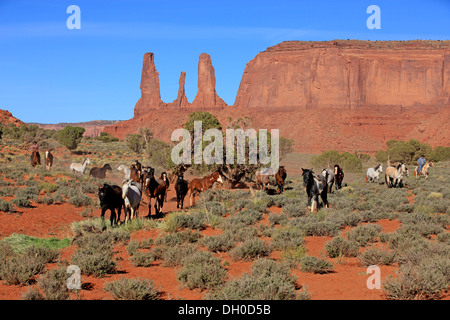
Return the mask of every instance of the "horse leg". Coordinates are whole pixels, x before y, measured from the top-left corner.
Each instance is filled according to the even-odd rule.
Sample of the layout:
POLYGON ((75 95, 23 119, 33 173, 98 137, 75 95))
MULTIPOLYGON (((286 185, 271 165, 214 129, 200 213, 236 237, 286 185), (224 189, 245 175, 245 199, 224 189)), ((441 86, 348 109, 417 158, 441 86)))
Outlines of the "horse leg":
POLYGON ((111 229, 115 224, 116 226, 116 217, 115 208, 112 208, 110 209, 111 213, 110 217, 111 229))
POLYGON ((102 224, 103 226, 102 231, 105 231, 106 229, 105 218, 104 220, 105 213, 107 209, 106 208, 102 208, 101 215, 102 224))
POLYGON ((316 195, 314 195, 312 199, 311 211, 312 213, 314 212, 318 212, 318 196, 316 195))
POLYGON ((327 194, 326 190, 327 192, 326 188, 322 193, 321 196, 323 203, 323 204, 325 208, 329 208, 328 202, 327 199, 327 194))
POLYGON ((150 219, 151 213, 151 197, 149 197, 148 210, 149 208, 148 212, 148 216, 150 219))

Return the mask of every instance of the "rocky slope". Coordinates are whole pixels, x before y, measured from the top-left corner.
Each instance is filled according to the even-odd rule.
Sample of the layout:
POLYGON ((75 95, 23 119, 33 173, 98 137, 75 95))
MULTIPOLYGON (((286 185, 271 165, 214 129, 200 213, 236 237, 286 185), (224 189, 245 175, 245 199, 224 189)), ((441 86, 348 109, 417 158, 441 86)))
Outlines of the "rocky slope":
POLYGON ((216 93, 214 70, 209 54, 201 54, 199 60, 198 92, 192 104, 188 102, 184 92, 185 73, 181 73, 178 96, 174 103, 161 102, 159 87, 159 76, 154 63, 153 53, 145 53, 141 82, 142 97, 136 105, 134 118, 103 129, 120 138, 137 131, 139 127, 149 127, 160 140, 169 141, 173 130, 182 126, 190 113, 196 110, 207 110, 215 114, 225 126, 229 117, 236 119, 245 116, 252 118, 252 128, 279 129, 280 135, 294 140, 296 151, 314 153, 331 149, 372 153, 385 147, 385 142, 391 139, 407 140, 413 138, 433 145, 449 145, 450 130, 448 125, 450 102, 450 41, 375 41, 337 40, 321 42, 288 41, 269 48, 255 57, 247 65, 233 106, 227 106, 216 93), (157 108, 159 113, 149 113, 157 108))

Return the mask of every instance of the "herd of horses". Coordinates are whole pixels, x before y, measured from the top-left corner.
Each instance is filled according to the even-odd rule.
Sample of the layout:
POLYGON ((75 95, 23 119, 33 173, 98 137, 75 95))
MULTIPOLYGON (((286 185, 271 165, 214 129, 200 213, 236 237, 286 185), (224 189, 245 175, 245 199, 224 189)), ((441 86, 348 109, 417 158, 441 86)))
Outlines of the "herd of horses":
MULTIPOLYGON (((125 214, 125 223, 138 217, 140 205, 144 194, 148 197, 148 218, 152 217, 151 210, 153 198, 156 218, 162 215, 164 202, 167 202, 167 192, 170 185, 170 180, 167 172, 162 172, 159 178, 155 178, 155 169, 149 166, 143 166, 136 160, 131 166, 121 165, 116 169, 124 173, 124 179, 121 186, 105 184, 97 190, 101 209, 101 217, 104 222, 105 211, 110 210, 111 227, 119 224, 122 209, 125 214)), ((341 189, 344 176, 342 168, 337 164, 331 169, 323 169, 320 174, 315 175, 312 169, 302 169, 302 177, 308 200, 308 208, 313 212, 318 212, 320 196, 324 207, 329 207, 327 195, 333 192, 333 185, 336 191, 341 189)), ((218 170, 202 178, 195 178, 188 182, 183 176, 186 168, 176 175, 175 187, 177 204, 177 209, 183 209, 185 196, 189 193, 190 206, 193 205, 194 196, 209 189, 217 182, 224 184, 224 177, 218 170)), ((255 172, 256 187, 268 193, 270 184, 275 185, 279 194, 283 192, 287 174, 285 167, 281 165, 276 173, 272 174, 265 171, 259 171, 255 172), (275 182, 271 182, 271 177, 275 182)), ((389 161, 385 173, 385 183, 388 188, 395 187, 403 187, 403 177, 410 175, 404 162, 391 165, 389 161)), ((374 183, 380 183, 380 177, 383 172, 382 163, 367 169, 365 182, 374 183)), ((89 175, 96 178, 105 179, 107 171, 112 171, 110 164, 106 164, 101 167, 90 168, 89 175)), ((91 162, 87 156, 82 163, 71 163, 69 167, 71 172, 84 175, 87 167, 91 162)), ((433 166, 433 162, 427 162, 420 171, 417 166, 413 172, 416 178, 422 175, 428 180, 429 174, 429 168, 433 166)), ((53 164, 53 154, 48 149, 45 153, 45 161, 46 169, 50 170, 53 164)), ((40 156, 38 150, 33 150, 30 159, 33 167, 41 163, 40 156)))

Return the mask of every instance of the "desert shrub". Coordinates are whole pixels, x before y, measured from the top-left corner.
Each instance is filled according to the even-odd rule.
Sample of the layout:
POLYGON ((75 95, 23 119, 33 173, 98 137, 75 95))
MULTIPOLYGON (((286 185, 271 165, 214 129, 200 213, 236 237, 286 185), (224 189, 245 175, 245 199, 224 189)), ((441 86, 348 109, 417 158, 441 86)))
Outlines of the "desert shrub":
POLYGON ((29 283, 35 276, 39 274, 45 269, 45 265, 48 259, 47 257, 43 257, 37 252, 34 254, 29 254, 35 250, 30 248, 30 252, 26 252, 20 255, 14 255, 2 263, 0 265, 0 279, 4 280, 9 285, 25 285, 29 283))
POLYGON ((378 265, 391 265, 396 262, 396 258, 397 252, 395 251, 386 251, 376 248, 371 248, 360 254, 358 256, 359 261, 365 266, 378 265))
POLYGON ((248 226, 252 225, 261 220, 263 216, 261 212, 254 209, 249 209, 245 208, 240 212, 233 215, 227 219, 226 218, 225 223, 232 224, 240 224, 248 226))
POLYGON ((79 266, 83 274, 92 275, 99 278, 116 271, 116 264, 113 258, 113 248, 115 243, 117 242, 115 233, 109 231, 101 234, 88 234, 78 239, 74 243, 79 246, 71 258, 72 263, 79 266))
POLYGON ((331 240, 326 243, 324 248, 330 258, 335 258, 343 256, 348 257, 354 257, 358 254, 359 246, 358 242, 344 239, 342 236, 336 236, 331 240))
POLYGON ((284 214, 280 214, 272 213, 273 214, 269 214, 268 220, 269 219, 270 226, 281 225, 285 224, 288 221, 288 217, 285 215, 284 214))
POLYGON ((271 245, 274 250, 284 250, 301 246, 304 244, 304 233, 301 229, 293 227, 288 227, 286 228, 279 228, 275 230, 272 236, 272 241, 271 245))
POLYGON ((15 198, 11 200, 11 204, 16 206, 19 207, 24 208, 28 208, 32 207, 30 200, 25 197, 16 196, 15 198))
POLYGON ((0 211, 10 213, 15 211, 14 205, 9 202, 6 201, 2 199, 0 199, 0 211))
POLYGON ((339 232, 339 225, 333 222, 327 221, 317 221, 313 222, 309 222, 302 227, 304 231, 306 236, 328 236, 332 237, 337 235, 339 232))
POLYGON ((200 230, 206 228, 206 216, 204 212, 200 211, 194 211, 190 213, 178 212, 173 213, 166 218, 164 222, 164 230, 168 232, 175 232, 181 228, 185 228, 196 229, 200 230))
POLYGON ((148 267, 156 260, 154 255, 153 252, 145 252, 137 251, 130 259, 131 263, 136 267, 148 267))
POLYGON ((99 136, 95 138, 98 140, 104 142, 102 143, 107 143, 119 141, 119 139, 110 135, 109 133, 105 132, 100 132, 99 136))
POLYGON ((198 246, 196 244, 186 243, 176 245, 173 247, 169 247, 161 253, 161 257, 163 261, 162 265, 169 267, 180 266, 182 263, 182 259, 186 257, 194 254, 197 250, 198 246))
POLYGON ((87 206, 88 206, 92 205, 92 201, 90 197, 86 195, 82 194, 76 194, 78 195, 70 196, 68 202, 76 207, 87 206))
POLYGON ((229 251, 230 256, 235 260, 254 260, 266 256, 270 253, 270 249, 268 245, 264 241, 260 239, 249 239, 239 245, 233 249, 229 251))
POLYGON ((223 226, 226 233, 233 235, 234 241, 237 242, 243 242, 250 239, 254 238, 258 236, 258 230, 256 227, 252 226, 248 226, 244 224, 238 224, 240 223, 236 224, 224 224, 223 226))
POLYGON ((289 202, 283 205, 282 208, 283 213, 287 214, 290 217, 295 217, 304 216, 306 213, 306 207, 303 202, 297 201, 293 202, 289 202))
POLYGON ((369 224, 365 225, 360 225, 353 229, 349 232, 347 232, 347 236, 348 240, 352 240, 358 242, 361 246, 365 246, 368 242, 369 243, 375 242, 379 234, 382 230, 381 226, 377 225, 369 224))
POLYGON ((161 291, 155 287, 154 283, 150 280, 137 278, 137 279, 122 278, 112 282, 107 283, 103 289, 108 292, 117 300, 156 300, 161 296, 161 291))
POLYGON ((222 284, 224 281, 227 273, 220 263, 220 259, 216 258, 210 253, 202 251, 199 251, 194 254, 186 257, 182 259, 183 266, 177 275, 178 282, 179 281, 190 289, 198 288, 202 290, 206 289, 210 289, 222 284))
POLYGON ((362 220, 361 215, 355 212, 352 212, 338 211, 327 217, 326 217, 325 221, 328 221, 337 225, 341 228, 348 226, 353 227, 358 225, 362 220))
POLYGON ((186 230, 181 231, 181 232, 165 234, 164 236, 159 237, 155 240, 155 244, 158 245, 163 245, 171 247, 184 243, 194 243, 198 241, 201 237, 201 236, 200 232, 196 231, 186 230))
MULTIPOLYGON (((57 269, 50 270, 39 277, 37 282, 42 291, 42 299, 47 300, 68 300, 70 296, 67 286, 67 279, 71 276, 66 272, 66 268, 60 267, 57 269)), ((35 299, 25 295, 24 299, 35 299)))
POLYGON ((322 259, 312 256, 307 256, 302 259, 301 264, 301 269, 303 272, 320 274, 332 272, 333 268, 333 267, 332 263, 322 259))
POLYGON ((399 300, 414 300, 419 299, 423 300, 430 299, 437 299, 441 297, 446 290, 448 290, 449 282, 450 260, 445 257, 437 257, 434 259, 429 259, 422 261, 419 265, 405 264, 401 264, 397 278, 393 278, 392 276, 388 276, 383 286, 383 290, 386 294, 388 299, 399 300))
POLYGON ((348 152, 344 152, 341 154, 337 151, 333 150, 329 150, 324 152, 320 155, 313 157, 311 162, 314 167, 322 167, 320 168, 332 167, 336 164, 339 164, 341 168, 346 171, 355 172, 359 172, 362 168, 362 160, 358 158, 355 154, 352 154, 348 152))
POLYGON ((201 242, 209 251, 214 252, 224 252, 228 251, 234 247, 235 245, 234 239, 233 235, 229 232, 227 232, 222 234, 214 236, 208 236, 203 238, 201 242))
POLYGON ((140 241, 136 240, 132 240, 128 243, 126 247, 127 251, 130 256, 134 255, 137 251, 139 249, 143 249, 150 248, 153 244, 154 242, 152 238, 150 238, 140 241))
POLYGON ((205 299, 216 300, 286 300, 309 299, 310 295, 305 290, 297 295, 295 288, 296 278, 291 275, 290 269, 287 264, 279 264, 272 260, 266 259, 259 259, 254 262, 250 274, 244 273, 240 278, 231 280, 215 290, 210 292, 205 295, 205 299))
POLYGON ((301 263, 302 259, 306 256, 307 256, 307 249, 303 246, 299 246, 297 247, 289 248, 282 250, 281 254, 281 258, 288 263, 293 268, 297 268, 298 264, 301 263))
POLYGON ((85 129, 81 127, 66 126, 65 128, 59 131, 58 130, 57 136, 58 142, 65 146, 68 150, 75 150, 80 142, 81 142, 85 129))

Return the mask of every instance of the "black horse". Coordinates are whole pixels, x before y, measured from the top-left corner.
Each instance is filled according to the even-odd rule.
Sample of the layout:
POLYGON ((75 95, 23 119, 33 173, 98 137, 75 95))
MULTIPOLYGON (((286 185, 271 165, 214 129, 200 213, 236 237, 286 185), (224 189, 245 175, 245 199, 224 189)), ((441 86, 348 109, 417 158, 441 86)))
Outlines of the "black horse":
POLYGON ((177 201, 177 208, 179 208, 183 209, 184 199, 188 191, 188 183, 184 178, 183 174, 179 174, 176 182, 175 186, 177 201))
POLYGON ((110 171, 111 173, 112 169, 111 166, 109 164, 105 164, 102 168, 96 167, 91 168, 89 175, 95 178, 104 179, 106 178, 106 171, 110 171))
MULTIPOLYGON (((119 186, 115 185, 112 186, 105 183, 103 187, 99 188, 98 194, 102 211, 101 212, 101 216, 104 225, 104 216, 106 211, 110 209, 111 215, 110 214, 111 227, 117 225, 120 220, 121 210, 124 205, 124 201, 122 197, 122 190, 119 186), (116 213, 115 209, 119 210, 118 211, 117 218, 116 220, 116 213)), ((126 212, 125 207, 123 212, 126 212)), ((106 226, 102 229, 105 230, 106 226)))
POLYGON ((336 190, 341 189, 342 187, 342 182, 344 178, 344 173, 342 169, 339 165, 336 164, 334 167, 335 179, 335 186, 336 190))
POLYGON ((306 190, 308 198, 308 208, 310 208, 312 212, 317 212, 318 208, 319 198, 319 194, 322 199, 324 207, 328 207, 327 192, 327 176, 320 175, 315 178, 313 170, 307 169, 302 169, 303 184, 305 188, 306 186, 306 190))

